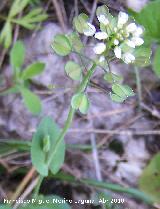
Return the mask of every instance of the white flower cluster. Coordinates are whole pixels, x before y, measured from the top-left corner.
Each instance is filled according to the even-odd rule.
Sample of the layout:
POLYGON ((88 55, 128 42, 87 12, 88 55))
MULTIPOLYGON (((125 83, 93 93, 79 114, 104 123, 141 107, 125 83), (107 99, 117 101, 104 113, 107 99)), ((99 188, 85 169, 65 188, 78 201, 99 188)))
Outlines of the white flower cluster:
POLYGON ((104 60, 105 53, 104 52, 106 51, 107 45, 110 41, 111 47, 113 50, 116 57, 123 60, 127 64, 131 63, 135 61, 135 57, 133 54, 134 48, 143 44, 144 42, 141 36, 143 34, 143 30, 142 27, 138 26, 133 22, 131 22, 130 23, 128 14, 119 11, 118 18, 116 18, 116 24, 109 20, 106 16, 102 14, 98 16, 97 17, 101 25, 102 24, 106 29, 106 30, 101 31, 97 32, 95 26, 89 23, 88 22, 88 27, 85 31, 84 29, 84 34, 87 36, 93 36, 97 39, 101 41, 100 43, 96 44, 96 45, 93 50, 94 50, 95 54, 99 55, 103 55, 100 58, 100 60, 104 60), (107 32, 107 27, 110 31, 108 34, 107 32))

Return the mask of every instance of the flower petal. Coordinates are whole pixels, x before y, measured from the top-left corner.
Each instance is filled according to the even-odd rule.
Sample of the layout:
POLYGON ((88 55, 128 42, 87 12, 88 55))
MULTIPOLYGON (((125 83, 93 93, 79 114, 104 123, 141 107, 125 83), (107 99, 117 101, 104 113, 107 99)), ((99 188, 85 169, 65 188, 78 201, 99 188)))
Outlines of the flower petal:
POLYGON ((93 49, 96 55, 97 54, 102 54, 106 49, 106 45, 103 43, 98 43, 93 49))
POLYGON ((132 40, 136 46, 141 46, 144 42, 144 40, 142 38, 138 37, 133 37, 132 40))
POLYGON ((109 24, 109 20, 104 16, 106 15, 101 15, 97 17, 99 22, 105 24, 103 25, 108 25, 109 24))
POLYGON ((126 28, 127 32, 131 32, 131 33, 136 31, 137 27, 135 23, 130 23, 126 28))
POLYGON ((117 39, 114 40, 114 45, 118 45, 119 44, 119 40, 117 39))
POLYGON ((128 18, 128 14, 127 14, 123 12, 119 12, 118 17, 118 28, 121 28, 126 22, 127 24, 128 18))
POLYGON ((95 33, 95 38, 101 40, 109 38, 108 37, 107 33, 103 32, 99 32, 95 33))
POLYGON ((120 59, 122 54, 122 51, 120 47, 116 46, 114 49, 115 56, 120 59))
POLYGON ((135 48, 135 42, 131 40, 126 40, 126 43, 129 47, 134 48, 135 48))
POLYGON ((89 23, 87 23, 87 27, 88 26, 83 32, 84 32, 84 35, 89 36, 93 36, 95 34, 96 30, 95 26, 89 23))
POLYGON ((127 64, 132 63, 135 59, 134 55, 131 55, 133 54, 126 52, 128 53, 125 53, 122 57, 123 61, 127 64))

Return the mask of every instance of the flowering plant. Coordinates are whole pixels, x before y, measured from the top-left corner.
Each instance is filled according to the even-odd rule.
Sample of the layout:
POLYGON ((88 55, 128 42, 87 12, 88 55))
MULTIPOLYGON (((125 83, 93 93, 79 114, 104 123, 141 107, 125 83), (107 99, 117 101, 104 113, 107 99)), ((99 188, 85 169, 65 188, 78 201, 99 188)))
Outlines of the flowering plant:
POLYGON ((65 151, 65 146, 64 137, 70 126, 76 111, 80 111, 82 114, 86 114, 90 106, 90 102, 86 91, 88 86, 91 82, 91 78, 99 65, 104 72, 104 78, 111 86, 111 92, 109 93, 112 100, 116 102, 123 102, 128 98, 126 97, 135 96, 133 90, 127 85, 122 84, 123 78, 119 75, 112 73, 110 66, 110 61, 117 58, 128 64, 135 64, 139 66, 145 66, 148 62, 149 64, 150 50, 144 46, 144 42, 142 36, 144 31, 142 27, 136 25, 126 13, 120 12, 117 17, 113 17, 106 6, 99 6, 96 12, 98 20, 100 24, 100 29, 97 31, 95 26, 89 22, 89 17, 83 13, 73 19, 75 31, 69 34, 59 34, 55 36, 52 45, 53 50, 60 56, 66 56, 72 53, 78 55, 81 61, 81 65, 72 60, 67 62, 65 66, 65 72, 70 78, 78 83, 78 86, 72 98, 67 119, 62 130, 58 126, 50 117, 45 117, 42 121, 33 137, 31 151, 32 163, 41 176, 38 186, 38 189, 45 175, 46 177, 50 171, 54 174, 58 172, 64 161, 65 151), (92 48, 95 55, 95 59, 85 56, 84 45, 80 38, 79 33, 90 37, 94 37, 99 42, 92 48), (88 62, 84 64, 83 59, 83 58, 88 62))

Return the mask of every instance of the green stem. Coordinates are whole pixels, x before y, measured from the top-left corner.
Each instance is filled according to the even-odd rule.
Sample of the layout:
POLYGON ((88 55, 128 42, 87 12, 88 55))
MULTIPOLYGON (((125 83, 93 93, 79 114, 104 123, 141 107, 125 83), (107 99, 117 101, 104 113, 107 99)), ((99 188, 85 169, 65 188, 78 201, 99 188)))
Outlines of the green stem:
POLYGON ((134 67, 136 78, 136 83, 138 95, 138 101, 140 110, 141 109, 140 106, 141 108, 142 98, 142 91, 141 82, 139 70, 137 67, 134 67))
POLYGON ((38 181, 38 183, 37 183, 33 197, 35 199, 37 199, 39 193, 40 187, 44 178, 44 177, 40 175, 38 181))
MULTIPOLYGON (((70 106, 70 108, 68 116, 63 129, 60 134, 55 145, 55 149, 54 150, 51 154, 48 160, 47 165, 49 166, 58 148, 58 147, 63 139, 71 124, 74 116, 75 111, 76 110, 71 107, 73 106, 70 106)), ((89 69, 78 89, 76 92, 77 93, 79 93, 85 91, 85 90, 90 79, 95 70, 96 66, 96 65, 97 64, 93 63, 92 67, 89 69)))
POLYGON ((83 178, 81 179, 77 179, 73 176, 68 174, 62 173, 64 172, 60 172, 57 174, 52 176, 53 178, 66 181, 72 183, 81 184, 85 184, 93 187, 110 190, 116 192, 120 193, 124 193, 128 194, 137 199, 141 200, 150 205, 152 205, 154 204, 154 200, 146 194, 142 192, 137 189, 133 188, 129 188, 121 186, 116 184, 108 183, 100 181, 99 181, 92 179, 83 178))

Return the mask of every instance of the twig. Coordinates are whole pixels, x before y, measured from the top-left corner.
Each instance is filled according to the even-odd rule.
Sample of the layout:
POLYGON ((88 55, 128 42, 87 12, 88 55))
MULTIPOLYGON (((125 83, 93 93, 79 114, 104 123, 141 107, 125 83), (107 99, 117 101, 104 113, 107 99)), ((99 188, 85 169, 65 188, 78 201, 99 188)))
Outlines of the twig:
POLYGON ((15 192, 11 198, 11 200, 16 200, 24 189, 27 184, 33 176, 35 172, 35 169, 32 167, 31 169, 24 178, 20 184, 15 192))
MULTIPOLYGON (((30 194, 37 184, 38 180, 38 176, 37 178, 33 180, 29 186, 28 186, 24 192, 20 197, 21 200, 23 200, 30 194)), ((13 209, 17 209, 19 205, 19 203, 16 203, 13 207, 13 209)))
POLYGON ((136 136, 143 135, 141 136, 146 135, 160 135, 160 130, 144 130, 138 131, 122 130, 111 130, 95 129, 86 129, 88 130, 82 129, 69 129, 68 132, 73 133, 92 133, 105 134, 120 135, 138 135, 136 136))
POLYGON ((141 102, 141 105, 140 103, 141 108, 142 108, 147 111, 153 116, 159 119, 160 119, 160 115, 158 111, 159 110, 153 109, 153 110, 145 104, 141 102))
POLYGON ((66 24, 65 24, 63 15, 62 14, 60 6, 57 0, 52 0, 53 4, 55 8, 58 19, 59 22, 61 27, 62 27, 63 31, 66 31, 67 27, 66 29, 66 24))

